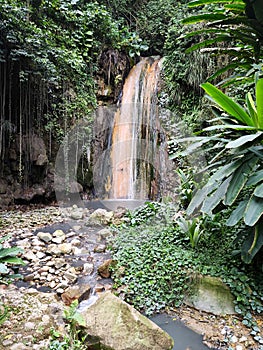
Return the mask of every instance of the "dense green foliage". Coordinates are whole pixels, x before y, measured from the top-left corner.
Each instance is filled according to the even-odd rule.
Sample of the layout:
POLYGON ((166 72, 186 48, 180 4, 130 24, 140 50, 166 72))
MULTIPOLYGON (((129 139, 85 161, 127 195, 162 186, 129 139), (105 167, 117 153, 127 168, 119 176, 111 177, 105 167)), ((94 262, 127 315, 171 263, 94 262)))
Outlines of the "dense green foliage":
MULTIPOLYGON (((262 274, 258 271, 254 271, 243 265, 239 257, 234 257, 231 253, 233 249, 233 240, 238 234, 237 229, 226 228, 221 224, 226 214, 219 213, 213 218, 203 216, 200 220, 200 228, 203 232, 197 244, 193 246, 188 232, 181 229, 177 223, 184 213, 174 214, 179 210, 172 204, 149 203, 129 214, 129 221, 121 227, 115 228, 118 232, 112 247, 117 264, 114 270, 115 286, 120 294, 128 301, 138 308, 150 313, 161 310, 167 306, 180 306, 188 291, 189 281, 192 277, 201 273, 219 277, 229 286, 235 298, 236 311, 244 316, 244 324, 252 326, 253 322, 252 312, 262 313, 262 274)), ((235 243, 237 249, 240 243, 235 243)))
POLYGON ((228 226, 235 226, 242 218, 247 226, 240 231, 244 241, 241 250, 242 257, 246 263, 251 262, 255 255, 260 252, 263 244, 262 225, 263 204, 262 199, 262 143, 263 135, 262 130, 263 126, 262 121, 262 100, 261 95, 263 90, 262 85, 263 80, 259 80, 257 83, 256 95, 257 107, 253 101, 251 94, 247 94, 247 104, 245 109, 228 97, 215 87, 208 83, 201 85, 205 90, 213 99, 220 108, 228 114, 227 116, 219 114, 214 125, 205 129, 204 132, 218 131, 210 136, 199 136, 194 138, 195 143, 190 146, 190 153, 202 146, 208 144, 209 151, 213 150, 211 143, 213 143, 216 151, 215 157, 209 161, 214 170, 204 187, 197 191, 190 204, 187 211, 190 216, 193 212, 201 206, 201 211, 210 215, 217 210, 222 210, 222 204, 226 206, 230 206, 233 210, 227 222, 228 226))
POLYGON ((220 76, 222 80, 222 74, 231 69, 232 75, 222 82, 225 86, 231 83, 253 84, 254 74, 262 75, 262 60, 263 28, 262 15, 260 10, 251 7, 259 7, 263 4, 258 0, 252 5, 249 1, 235 0, 230 2, 217 0, 212 1, 202 0, 195 0, 188 3, 188 8, 198 8, 203 7, 198 13, 183 20, 184 24, 191 25, 195 24, 194 28, 189 26, 188 32, 182 36, 189 39, 195 37, 195 41, 185 50, 189 53, 196 50, 201 50, 210 55, 215 55, 221 57, 225 55, 228 57, 228 64, 224 64, 222 68, 217 70, 210 76, 210 80, 220 76))

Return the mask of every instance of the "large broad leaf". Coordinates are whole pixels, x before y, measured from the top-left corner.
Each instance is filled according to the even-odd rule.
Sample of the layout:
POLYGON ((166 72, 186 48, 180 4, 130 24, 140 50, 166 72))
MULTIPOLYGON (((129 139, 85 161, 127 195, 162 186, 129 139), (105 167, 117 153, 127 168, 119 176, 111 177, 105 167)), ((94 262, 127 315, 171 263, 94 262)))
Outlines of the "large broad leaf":
POLYGON ((190 53, 194 51, 210 45, 214 45, 216 43, 221 42, 225 42, 233 40, 231 39, 233 38, 229 35, 218 35, 220 36, 211 39, 203 40, 199 42, 198 43, 193 45, 185 50, 185 53, 190 53))
POLYGON ((245 184, 250 173, 258 160, 255 156, 248 162, 244 162, 234 173, 230 182, 226 195, 224 203, 226 205, 231 205, 234 203, 245 184))
POLYGON ((230 182, 231 178, 231 176, 224 181, 222 183, 215 192, 214 192, 208 196, 206 198, 203 203, 201 210, 202 211, 207 214, 212 215, 212 212, 217 206, 224 198, 230 182))
POLYGON ((263 79, 259 79, 256 85, 256 99, 257 111, 258 123, 258 127, 263 130, 263 79))
POLYGON ((202 130, 205 131, 222 130, 228 129, 248 131, 258 130, 253 126, 246 126, 240 125, 228 124, 225 124, 221 125, 215 125, 208 127, 202 130))
POLYGON ((253 124, 258 127, 258 121, 257 110, 251 94, 250 91, 246 96, 246 104, 250 115, 253 121, 253 124))
POLYGON ((263 245, 263 223, 261 223, 254 228, 254 232, 248 235, 248 236, 243 243, 241 249, 241 254, 242 258, 245 263, 251 263, 252 260, 262 247, 263 245))
POLYGON ((243 163, 244 161, 244 159, 238 159, 218 169, 210 178, 208 182, 208 185, 213 185, 214 183, 218 183, 217 184, 221 182, 221 180, 227 177, 237 170, 243 163))
POLYGON ((240 202, 236 209, 232 212, 226 223, 227 226, 234 226, 243 218, 244 214, 248 202, 249 201, 245 200, 241 202, 240 202))
POLYGON ((263 183, 261 183, 261 184, 257 186, 254 192, 254 195, 258 197, 263 198, 263 183))
POLYGON ((263 198, 255 197, 257 196, 252 195, 250 199, 246 208, 244 218, 245 224, 249 226, 253 226, 258 222, 261 217, 263 213, 263 198))
POLYGON ((183 24, 192 24, 204 21, 214 21, 226 19, 226 16, 223 14, 217 14, 205 13, 207 14, 203 14, 191 16, 183 20, 182 21, 183 24))
POLYGON ((249 177, 249 178, 246 184, 247 186, 251 186, 256 184, 262 181, 263 179, 263 169, 256 171, 249 177))
POLYGON ((191 8, 194 7, 210 4, 216 4, 229 3, 229 0, 195 0, 190 2, 189 2, 187 6, 191 8))
POLYGON ((186 212, 189 215, 191 215, 194 211, 200 207, 202 203, 205 199, 209 193, 210 193, 216 189, 218 185, 215 182, 212 186, 208 186, 208 185, 205 186, 201 189, 196 192, 189 205, 186 212))
POLYGON ((242 136, 235 140, 230 142, 226 145, 226 148, 236 148, 244 145, 249 144, 249 147, 250 146, 252 142, 258 140, 258 141, 262 139, 263 137, 263 132, 256 132, 258 133, 254 134, 242 136))
POLYGON ((235 102, 221 91, 211 84, 209 83, 203 83, 205 84, 201 84, 201 86, 212 99, 226 112, 237 119, 238 121, 243 123, 249 126, 253 126, 253 124, 252 120, 248 114, 246 112, 239 104, 235 102))

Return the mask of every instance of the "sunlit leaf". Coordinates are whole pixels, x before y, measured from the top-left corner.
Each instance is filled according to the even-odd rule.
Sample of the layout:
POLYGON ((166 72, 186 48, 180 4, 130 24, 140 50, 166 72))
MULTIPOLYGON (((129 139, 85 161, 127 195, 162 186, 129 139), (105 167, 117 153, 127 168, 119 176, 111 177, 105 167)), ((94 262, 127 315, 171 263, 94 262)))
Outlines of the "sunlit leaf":
POLYGON ((209 83, 203 83, 205 84, 201 84, 201 86, 212 99, 225 111, 229 114, 234 117, 239 121, 249 126, 254 126, 250 117, 246 112, 239 104, 235 102, 221 91, 211 84, 209 83))

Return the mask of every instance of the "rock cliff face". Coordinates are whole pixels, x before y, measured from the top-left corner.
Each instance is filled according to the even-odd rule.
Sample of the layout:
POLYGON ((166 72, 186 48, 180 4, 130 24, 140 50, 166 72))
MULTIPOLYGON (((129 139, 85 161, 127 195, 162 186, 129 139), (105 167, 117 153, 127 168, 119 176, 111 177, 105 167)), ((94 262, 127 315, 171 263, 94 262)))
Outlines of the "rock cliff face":
POLYGON ((7 155, 2 165, 0 180, 0 207, 6 206, 15 202, 24 203, 33 201, 44 200, 42 198, 51 199, 53 195, 52 183, 53 181, 53 172, 48 160, 46 147, 43 138, 35 134, 27 134, 21 138, 17 134, 12 142, 8 150, 6 150, 7 155))
MULTIPOLYGON (((54 179, 54 167, 57 151, 59 148, 59 141, 54 137, 50 140, 46 128, 44 114, 47 113, 47 101, 41 110, 34 100, 27 107, 26 117, 19 116, 19 102, 15 97, 9 101, 6 101, 5 105, 10 107, 12 118, 12 124, 1 115, 0 128, 0 208, 16 203, 22 204, 33 202, 49 202, 55 200, 54 179), (40 118, 37 122, 35 118, 40 118), (22 135, 19 133, 22 129, 22 135)), ((100 106, 116 104, 121 94, 123 83, 129 72, 130 68, 130 61, 128 56, 124 53, 112 49, 108 49, 101 53, 98 64, 98 70, 95 78, 97 101, 100 106)), ((94 152, 93 159, 97 157, 96 150, 100 147, 104 148, 107 147, 106 133, 96 133, 97 137, 93 141, 93 148, 94 152)), ((82 190, 82 185, 77 182, 71 184, 69 192, 73 194, 82 190)), ((20 83, 13 79, 12 82, 13 95, 18 94, 17 87, 20 83)), ((43 92, 37 90, 34 85, 34 93, 39 95, 43 92)), ((74 125, 74 120, 68 120, 69 126, 74 125)), ((90 173, 89 164, 84 165, 88 167, 86 173, 90 173)), ((53 122, 52 116, 49 122, 53 122)), ((89 178, 91 184, 93 180, 89 178)))

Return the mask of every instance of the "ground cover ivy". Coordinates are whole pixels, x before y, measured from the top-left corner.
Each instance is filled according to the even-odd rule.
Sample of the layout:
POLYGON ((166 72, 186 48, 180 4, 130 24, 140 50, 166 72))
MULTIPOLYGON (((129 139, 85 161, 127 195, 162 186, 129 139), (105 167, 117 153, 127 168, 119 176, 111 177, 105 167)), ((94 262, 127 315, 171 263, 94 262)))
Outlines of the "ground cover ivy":
MULTIPOLYGON (((181 306, 185 295, 189 291, 188 282, 191 277, 197 274, 209 275, 215 277, 220 277, 226 285, 228 285, 235 299, 235 310, 243 319, 243 323, 250 328, 253 336, 260 343, 262 339, 253 315, 263 313, 263 303, 262 292, 263 288, 261 271, 252 266, 247 265, 242 262, 240 255, 233 255, 233 243, 238 233, 238 228, 235 230, 223 227, 224 217, 227 213, 222 212, 213 217, 205 217, 201 219, 201 223, 203 232, 196 246, 193 246, 188 233, 181 229, 175 220, 178 216, 173 210, 169 209, 172 216, 159 214, 164 211, 165 205, 152 203, 139 208, 129 214, 130 220, 123 225, 114 229, 118 232, 112 244, 113 258, 118 262, 114 269, 113 275, 116 292, 121 295, 138 309, 142 310, 149 314, 160 311, 169 306, 181 306)), ((171 202, 168 207, 172 206, 171 202)))

